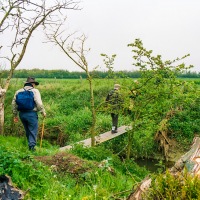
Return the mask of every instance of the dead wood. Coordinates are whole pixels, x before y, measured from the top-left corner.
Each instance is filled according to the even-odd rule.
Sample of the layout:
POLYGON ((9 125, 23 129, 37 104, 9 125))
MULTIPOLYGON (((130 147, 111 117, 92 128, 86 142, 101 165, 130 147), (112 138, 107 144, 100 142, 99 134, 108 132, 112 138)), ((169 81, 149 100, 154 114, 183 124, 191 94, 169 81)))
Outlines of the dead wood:
POLYGON ((13 187, 13 185, 10 177, 5 175, 1 175, 0 178, 0 199, 2 200, 6 200, 10 199, 15 200, 20 200, 24 199, 25 193, 18 189, 13 187))
POLYGON ((142 197, 146 192, 150 186, 151 184, 151 178, 147 177, 137 186, 137 187, 135 191, 131 193, 127 199, 128 200, 138 200, 142 199, 142 197))
POLYGON ((189 173, 200 176, 200 139, 199 137, 195 137, 193 140, 193 143, 190 150, 179 159, 171 169, 170 172, 174 174, 177 172, 181 172, 184 168, 185 167, 186 167, 189 173))
POLYGON ((160 122, 159 127, 155 136, 155 140, 159 143, 159 150, 160 148, 163 152, 165 159, 166 160, 168 160, 168 154, 171 143, 169 136, 168 127, 168 122, 170 118, 174 116, 176 112, 180 110, 179 108, 175 108, 177 109, 172 109, 168 111, 165 118, 160 122))

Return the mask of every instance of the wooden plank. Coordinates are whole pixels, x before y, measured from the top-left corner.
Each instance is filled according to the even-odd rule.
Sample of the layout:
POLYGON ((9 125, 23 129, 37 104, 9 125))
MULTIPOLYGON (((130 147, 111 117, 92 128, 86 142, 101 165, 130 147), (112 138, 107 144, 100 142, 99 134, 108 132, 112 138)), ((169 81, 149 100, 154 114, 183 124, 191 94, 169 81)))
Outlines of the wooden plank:
MULTIPOLYGON (((109 140, 114 138, 125 133, 129 130, 131 130, 131 126, 122 126, 118 128, 118 132, 113 134, 112 135, 111 131, 106 132, 95 137, 96 145, 109 140)), ((83 144, 83 146, 90 147, 91 147, 91 138, 87 138, 89 139, 86 139, 82 141, 75 143, 76 144, 83 144)), ((74 145, 69 145, 67 146, 62 147, 58 150, 62 151, 71 149, 73 146, 74 145)))
POLYGON ((95 137, 96 141, 96 144, 98 144, 114 138, 125 133, 132 128, 129 127, 127 126, 122 126, 118 128, 118 132, 113 134, 112 135, 111 131, 106 132, 102 134, 99 134, 101 135, 95 137))

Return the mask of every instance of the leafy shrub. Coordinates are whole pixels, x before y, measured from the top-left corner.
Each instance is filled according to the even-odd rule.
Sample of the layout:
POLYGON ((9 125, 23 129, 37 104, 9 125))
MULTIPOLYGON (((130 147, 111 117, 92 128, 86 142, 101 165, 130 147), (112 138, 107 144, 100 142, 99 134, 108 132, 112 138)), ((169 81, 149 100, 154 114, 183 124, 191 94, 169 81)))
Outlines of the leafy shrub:
POLYGON ((170 119, 169 124, 170 124, 169 128, 172 133, 172 137, 176 138, 179 142, 186 141, 183 139, 187 139, 190 143, 195 135, 200 133, 200 125, 199 127, 200 121, 200 103, 198 98, 193 102, 191 104, 191 102, 187 104, 184 108, 173 117, 170 119))
POLYGON ((192 176, 191 174, 187 173, 186 169, 183 174, 179 173, 175 175, 170 174, 170 172, 166 170, 166 174, 163 175, 161 174, 155 177, 154 175, 153 179, 152 184, 147 197, 144 198, 149 200, 154 199, 199 199, 200 193, 200 179, 196 176, 192 176))

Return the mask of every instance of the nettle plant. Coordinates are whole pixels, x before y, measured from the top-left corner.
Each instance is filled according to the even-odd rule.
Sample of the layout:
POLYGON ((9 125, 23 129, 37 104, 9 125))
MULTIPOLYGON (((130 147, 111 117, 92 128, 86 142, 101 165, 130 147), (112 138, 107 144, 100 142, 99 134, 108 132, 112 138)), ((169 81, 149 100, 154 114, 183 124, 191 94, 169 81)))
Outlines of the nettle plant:
MULTIPOLYGON (((176 78, 176 74, 192 67, 193 66, 187 66, 183 63, 180 62, 189 55, 186 55, 181 58, 177 58, 171 61, 169 60, 163 61, 161 55, 153 56, 153 51, 144 49, 141 39, 136 39, 134 43, 127 45, 132 48, 134 62, 133 65, 139 69, 141 73, 141 78, 131 84, 129 90, 130 104, 128 109, 131 115, 133 129, 129 133, 127 151, 127 157, 129 158, 131 154, 138 156, 147 157, 153 153, 156 146, 155 139, 156 134, 160 128, 162 120, 167 119, 173 114, 183 109, 184 105, 194 100, 194 87, 191 83, 186 92, 185 88, 186 83, 176 78)), ((167 130, 167 123, 165 123, 165 127, 161 127, 167 130)))

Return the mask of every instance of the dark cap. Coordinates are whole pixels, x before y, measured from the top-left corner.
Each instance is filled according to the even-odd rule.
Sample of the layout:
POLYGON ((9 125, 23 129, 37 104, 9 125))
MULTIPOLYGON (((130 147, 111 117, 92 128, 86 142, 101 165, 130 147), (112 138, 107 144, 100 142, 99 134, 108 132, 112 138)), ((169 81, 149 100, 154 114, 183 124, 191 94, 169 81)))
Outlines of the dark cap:
POLYGON ((39 85, 39 82, 35 81, 35 78, 33 77, 28 77, 26 82, 24 83, 34 83, 35 85, 39 85))

